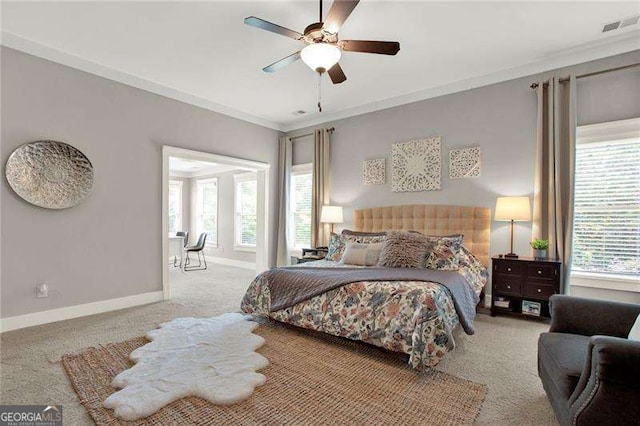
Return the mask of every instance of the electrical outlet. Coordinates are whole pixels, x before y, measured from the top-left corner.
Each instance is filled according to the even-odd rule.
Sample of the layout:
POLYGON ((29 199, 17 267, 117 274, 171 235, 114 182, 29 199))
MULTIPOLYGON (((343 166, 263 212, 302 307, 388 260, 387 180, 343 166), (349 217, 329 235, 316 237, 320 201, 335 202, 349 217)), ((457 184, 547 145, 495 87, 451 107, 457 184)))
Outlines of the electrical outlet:
POLYGON ((49 297, 48 290, 48 285, 45 283, 41 283, 36 286, 36 297, 39 298, 45 298, 49 297))

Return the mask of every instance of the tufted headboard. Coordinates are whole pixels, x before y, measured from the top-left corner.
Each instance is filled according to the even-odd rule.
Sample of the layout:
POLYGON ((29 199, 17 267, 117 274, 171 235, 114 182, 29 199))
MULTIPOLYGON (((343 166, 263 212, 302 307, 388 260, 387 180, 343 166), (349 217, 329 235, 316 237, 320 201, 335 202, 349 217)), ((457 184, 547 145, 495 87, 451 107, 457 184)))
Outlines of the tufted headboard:
POLYGON ((440 205, 402 205, 396 206, 356 209, 354 213, 355 231, 376 232, 393 230, 416 231, 429 235, 441 235, 460 234, 464 235, 463 245, 469 250, 489 269, 489 252, 491 213, 490 208, 440 205))

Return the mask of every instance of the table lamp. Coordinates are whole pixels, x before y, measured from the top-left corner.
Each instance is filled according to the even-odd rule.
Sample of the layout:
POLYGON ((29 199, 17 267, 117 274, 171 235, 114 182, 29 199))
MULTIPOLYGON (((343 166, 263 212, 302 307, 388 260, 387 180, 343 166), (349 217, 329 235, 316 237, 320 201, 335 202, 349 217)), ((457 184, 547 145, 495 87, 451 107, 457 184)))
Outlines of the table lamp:
POLYGON ((331 223, 331 232, 334 232, 334 224, 339 223, 343 223, 343 207, 339 206, 324 205, 322 208, 320 221, 323 223, 331 223))
POLYGON ((497 199, 495 211, 495 221, 506 221, 510 222, 510 252, 504 255, 505 258, 518 258, 518 255, 514 253, 513 247, 514 241, 514 222, 519 221, 531 221, 531 210, 529 197, 498 197, 497 199))

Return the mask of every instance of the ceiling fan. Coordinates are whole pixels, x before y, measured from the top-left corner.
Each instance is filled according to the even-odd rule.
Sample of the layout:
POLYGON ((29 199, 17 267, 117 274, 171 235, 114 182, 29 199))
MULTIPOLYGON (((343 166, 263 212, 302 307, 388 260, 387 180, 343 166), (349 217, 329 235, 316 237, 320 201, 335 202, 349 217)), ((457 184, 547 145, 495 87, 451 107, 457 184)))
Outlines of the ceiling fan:
POLYGON ((360 0, 334 0, 325 21, 323 21, 322 0, 319 0, 319 22, 313 23, 306 27, 303 34, 253 16, 245 18, 245 24, 288 37, 304 42, 306 46, 301 50, 290 55, 263 68, 264 72, 275 72, 300 59, 320 75, 327 71, 332 82, 338 84, 345 81, 346 77, 339 63, 343 51, 391 55, 395 55, 400 49, 399 42, 354 40, 339 40, 338 31, 358 4, 360 0))

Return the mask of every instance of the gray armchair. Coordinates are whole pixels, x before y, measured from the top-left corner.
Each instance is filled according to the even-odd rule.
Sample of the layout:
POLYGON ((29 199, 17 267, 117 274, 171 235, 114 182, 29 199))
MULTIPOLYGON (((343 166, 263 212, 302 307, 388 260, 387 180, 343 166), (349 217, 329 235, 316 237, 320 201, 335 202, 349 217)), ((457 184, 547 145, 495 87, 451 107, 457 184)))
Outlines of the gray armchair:
POLYGON ((558 419, 562 425, 637 425, 640 420, 640 342, 626 339, 640 311, 640 305, 580 298, 562 295, 555 295, 550 298, 551 324, 549 332, 541 334, 538 343, 538 370, 543 386, 558 419))

